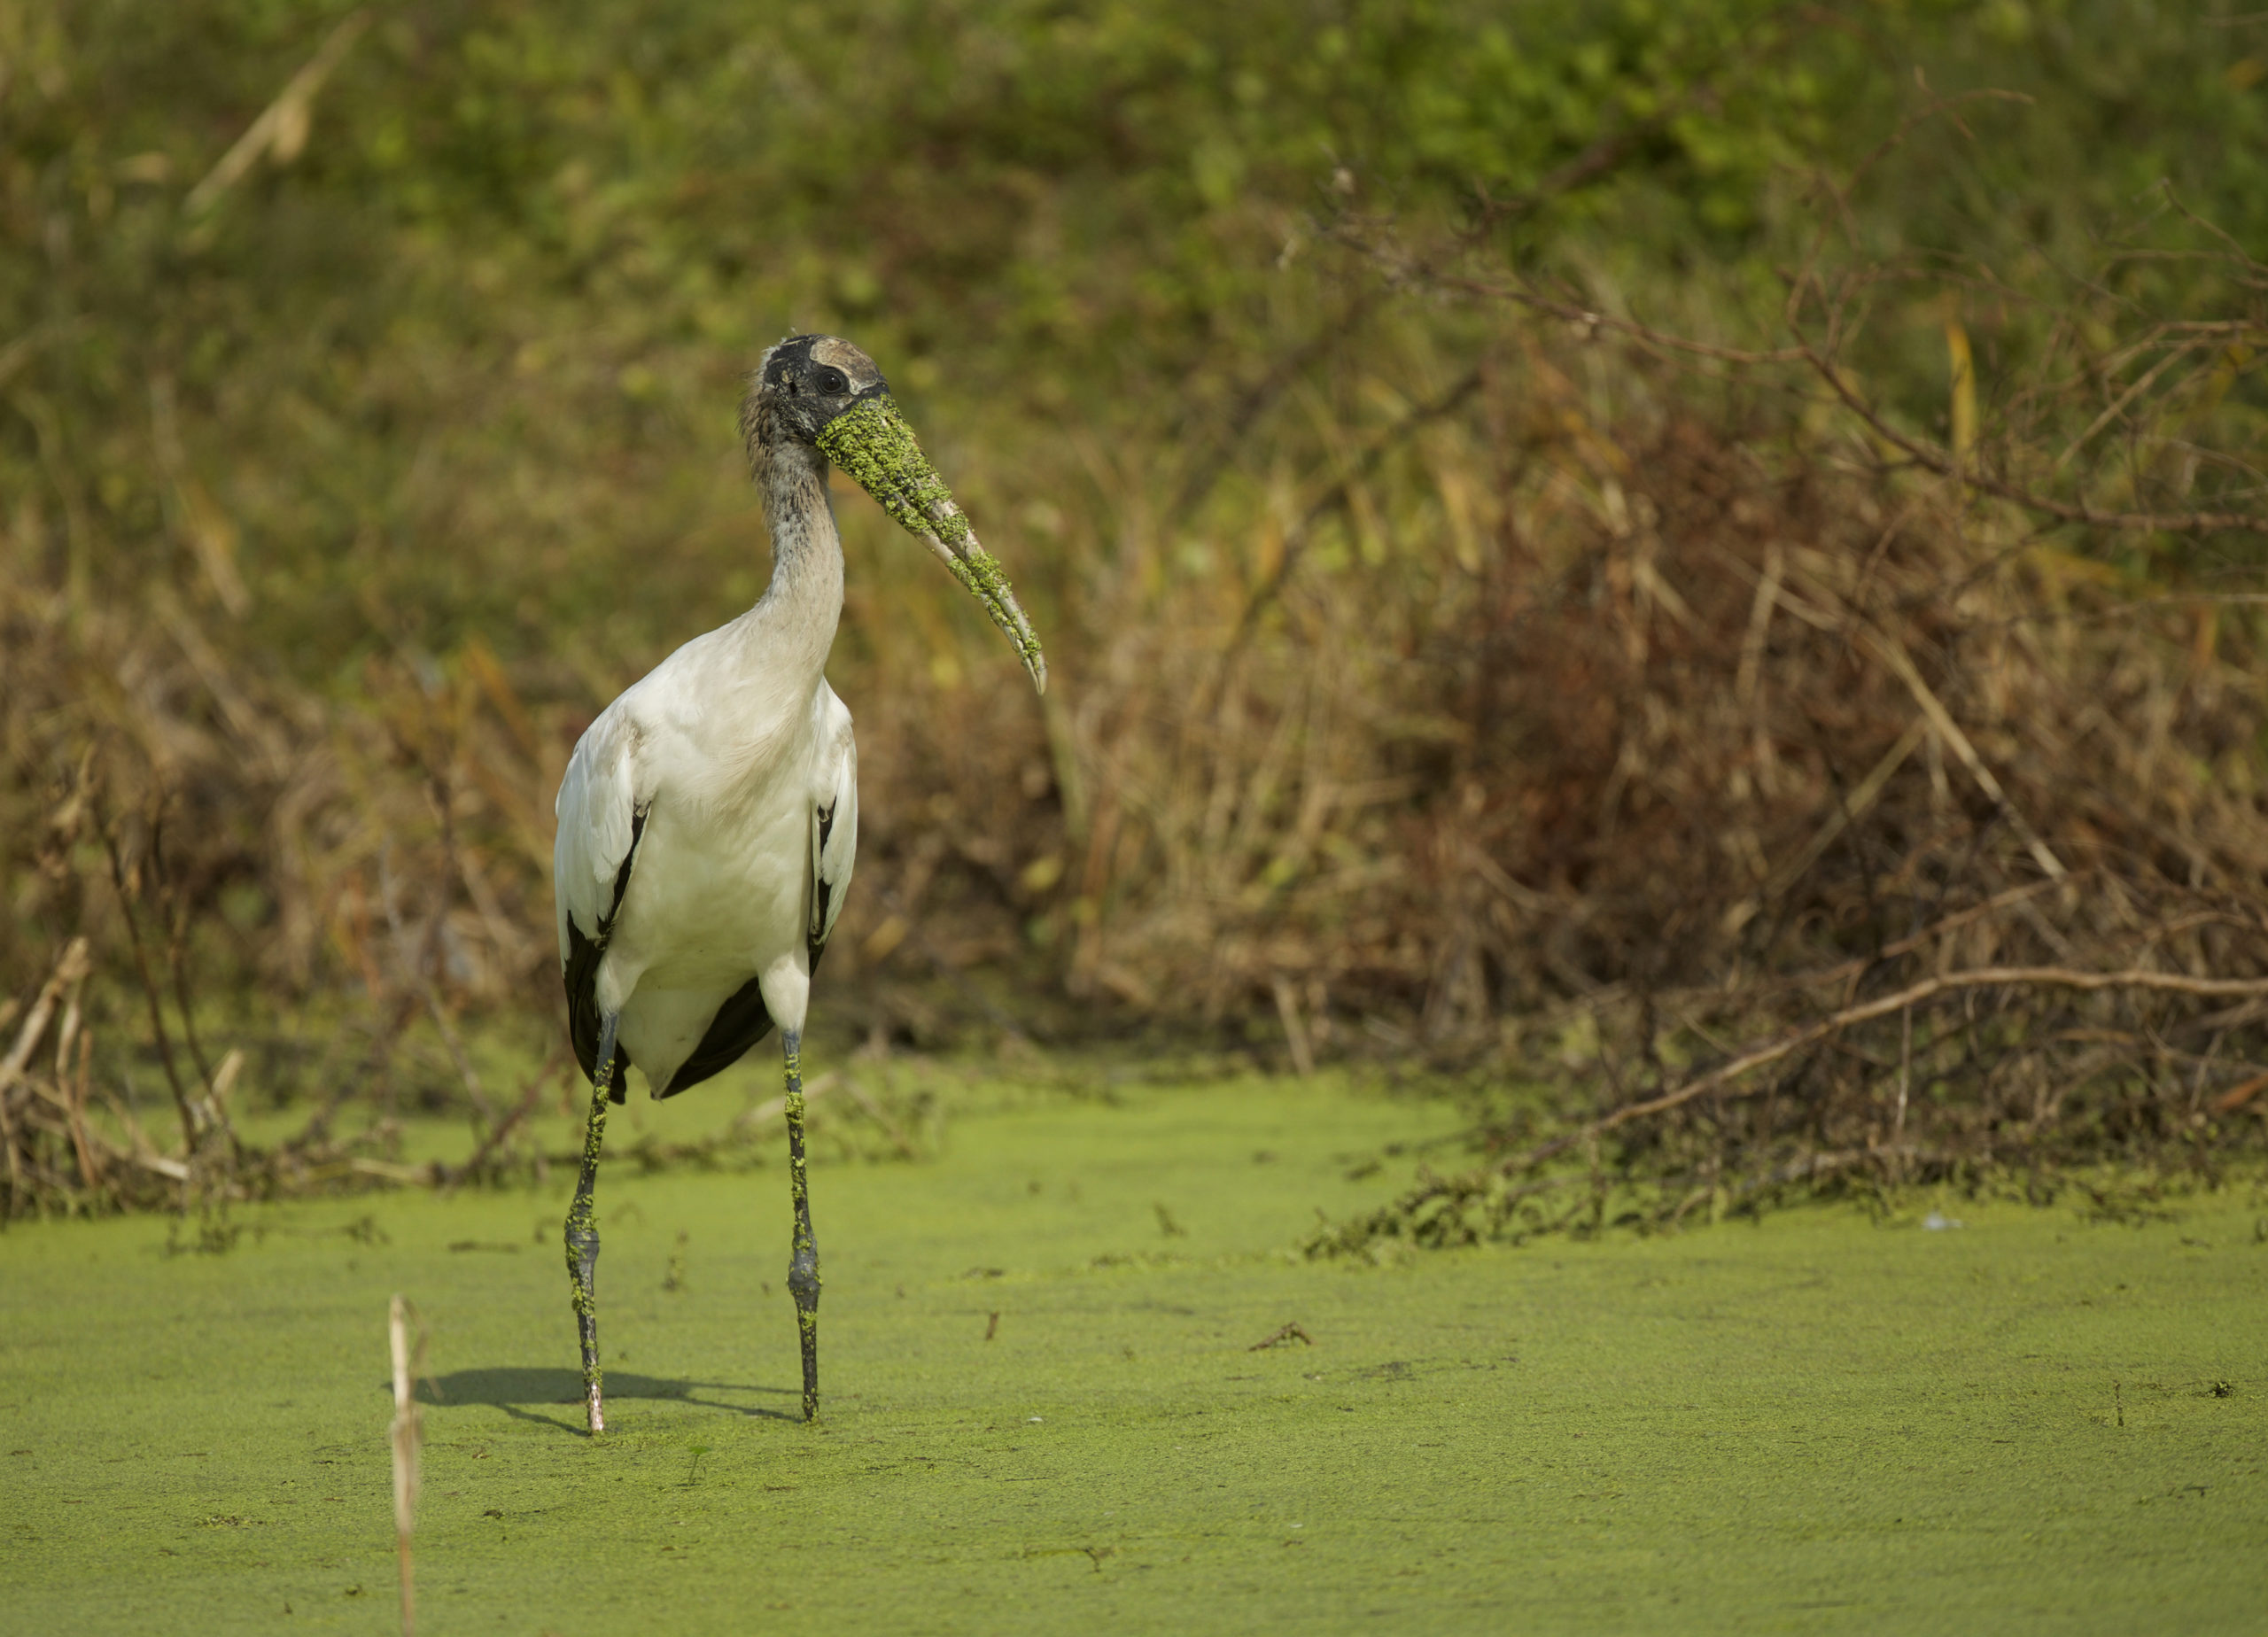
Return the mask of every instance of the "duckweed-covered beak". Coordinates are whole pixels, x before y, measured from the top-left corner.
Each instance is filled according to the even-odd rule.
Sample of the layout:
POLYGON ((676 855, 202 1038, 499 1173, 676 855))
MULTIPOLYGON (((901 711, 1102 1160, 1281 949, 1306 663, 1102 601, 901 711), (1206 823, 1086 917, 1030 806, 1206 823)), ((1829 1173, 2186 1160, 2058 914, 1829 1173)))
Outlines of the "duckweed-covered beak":
POLYGON ((844 409, 822 429, 817 440, 820 451, 869 493, 900 525, 926 543, 955 578, 975 596, 1015 648, 1038 691, 1045 693, 1047 669, 1040 644, 1020 605, 998 562, 985 551, 888 392, 879 392, 844 409))

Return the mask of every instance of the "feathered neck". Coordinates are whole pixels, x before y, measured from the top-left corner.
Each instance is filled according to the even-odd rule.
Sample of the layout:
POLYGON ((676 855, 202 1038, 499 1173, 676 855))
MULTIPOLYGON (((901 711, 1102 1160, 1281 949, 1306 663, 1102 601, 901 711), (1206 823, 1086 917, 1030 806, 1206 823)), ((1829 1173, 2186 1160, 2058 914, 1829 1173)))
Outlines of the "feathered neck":
POLYGON ((773 575, 765 594, 742 619, 763 647, 765 664, 796 663, 816 680, 822 671, 838 625, 843 602, 843 562, 839 535, 827 490, 827 462, 811 446, 781 435, 759 409, 749 441, 752 471, 765 506, 773 552, 773 575))

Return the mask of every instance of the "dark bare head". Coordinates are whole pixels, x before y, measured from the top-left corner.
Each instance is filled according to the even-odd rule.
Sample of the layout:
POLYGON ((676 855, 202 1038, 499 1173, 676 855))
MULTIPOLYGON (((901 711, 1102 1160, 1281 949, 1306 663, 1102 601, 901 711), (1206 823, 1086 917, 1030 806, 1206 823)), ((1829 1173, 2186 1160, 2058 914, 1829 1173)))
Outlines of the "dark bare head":
POLYGON ((889 385, 873 360, 853 344, 835 336, 806 335, 786 338, 767 351, 748 384, 740 422, 752 464, 761 467, 768 453, 777 454, 784 444, 816 448, 819 436, 828 423, 858 402, 888 396, 889 385))
POLYGON ((740 423, 754 474, 770 495, 789 474, 823 480, 827 462, 839 466, 908 531, 923 541, 982 605, 1014 647, 1038 689, 1045 691, 1046 670, 1040 646, 997 560, 987 554, 900 414, 880 369, 862 350, 838 337, 805 335, 788 337, 768 351, 750 380, 740 423))

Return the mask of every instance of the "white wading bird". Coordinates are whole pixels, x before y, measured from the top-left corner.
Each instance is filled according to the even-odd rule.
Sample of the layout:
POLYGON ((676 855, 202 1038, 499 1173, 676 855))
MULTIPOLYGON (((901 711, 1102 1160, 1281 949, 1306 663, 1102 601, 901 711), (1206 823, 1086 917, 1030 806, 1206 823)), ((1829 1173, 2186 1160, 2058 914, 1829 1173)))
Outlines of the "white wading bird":
POLYGON ((985 553, 902 419, 874 361, 840 337, 800 335, 772 347, 751 378, 741 415, 748 455, 766 509, 775 558, 770 586, 754 607, 725 626, 687 642, 615 701, 579 741, 558 795, 554 869, 557 927, 574 1049, 594 1086, 581 1168, 564 1230, 591 1431, 604 1431, 593 1277, 600 1245, 592 1201, 609 1101, 622 1102, 625 1067, 641 1067, 656 1098, 668 1098, 725 1069, 778 1026, 784 1054, 794 1233, 788 1283, 798 1311, 806 1420, 817 1416, 817 1306, 821 1284, 806 1192, 800 1048, 810 984, 850 880, 856 844, 856 756, 850 715, 822 675, 842 609, 843 561, 827 488, 830 462, 841 466, 984 604, 1043 691, 1046 672, 1039 645, 996 562, 985 553))

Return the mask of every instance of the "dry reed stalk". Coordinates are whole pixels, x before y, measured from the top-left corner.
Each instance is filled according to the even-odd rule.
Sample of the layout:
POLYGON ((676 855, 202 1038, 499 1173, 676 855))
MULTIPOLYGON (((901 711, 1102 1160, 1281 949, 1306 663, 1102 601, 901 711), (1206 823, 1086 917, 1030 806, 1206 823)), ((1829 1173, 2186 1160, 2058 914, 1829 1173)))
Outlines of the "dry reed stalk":
POLYGON ((29 1007, 15 1043, 4 1059, 0 1059, 0 1144, 4 1144, 12 1211, 26 1191, 26 1179, 12 1096, 55 1012, 56 1005, 67 991, 74 997, 73 1010, 75 1014, 75 994, 89 970, 89 944, 83 936, 67 943, 50 975, 29 1007))
POLYGON ((390 1432, 393 1513, 396 1533, 400 1615, 403 1637, 414 1637, 416 1628, 412 1541, 418 1484, 418 1462, 421 1436, 420 1416, 414 1399, 409 1307, 398 1292, 390 1300, 389 1331, 395 1411, 390 1432))
POLYGON ((307 143, 313 98, 372 19, 367 12, 357 10, 337 24, 320 47, 186 197, 183 209, 192 218, 208 210, 264 156, 280 167, 294 160, 307 143))

